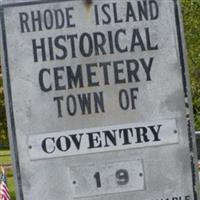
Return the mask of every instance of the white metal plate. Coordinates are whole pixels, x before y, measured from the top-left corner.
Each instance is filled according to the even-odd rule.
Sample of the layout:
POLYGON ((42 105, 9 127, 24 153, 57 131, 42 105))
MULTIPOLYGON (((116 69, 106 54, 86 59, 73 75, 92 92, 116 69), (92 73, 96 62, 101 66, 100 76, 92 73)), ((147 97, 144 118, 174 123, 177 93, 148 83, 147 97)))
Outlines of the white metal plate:
POLYGON ((90 165, 74 167, 70 168, 70 172, 74 193, 74 198, 77 198, 97 195, 115 193, 119 193, 123 192, 132 191, 144 190, 144 176, 143 165, 141 160, 133 160, 131 161, 126 161, 107 163, 102 164, 94 163, 90 165))
POLYGON ((66 131, 35 135, 30 136, 28 142, 30 158, 34 160, 39 159, 59 157, 65 156, 85 154, 118 150, 137 148, 154 146, 178 143, 178 133, 175 119, 171 119, 167 120, 151 122, 146 122, 115 125, 116 126, 99 127, 86 129, 76 130, 70 130, 66 131))

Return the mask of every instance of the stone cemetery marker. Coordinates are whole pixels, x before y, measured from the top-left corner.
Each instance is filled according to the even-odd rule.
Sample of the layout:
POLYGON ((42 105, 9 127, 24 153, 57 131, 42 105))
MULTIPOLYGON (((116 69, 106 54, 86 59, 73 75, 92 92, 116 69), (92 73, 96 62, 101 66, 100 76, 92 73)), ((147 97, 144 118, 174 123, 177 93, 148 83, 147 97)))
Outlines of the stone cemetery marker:
POLYGON ((95 0, 91 1, 81 0, 54 0, 44 1, 11 0, 1 2, 1 33, 2 57, 10 138, 10 142, 14 161, 18 200, 72 200, 76 199, 89 200, 198 200, 198 194, 197 171, 195 167, 196 157, 193 133, 193 127, 190 90, 188 84, 188 73, 185 56, 182 24, 179 1, 175 0, 95 0))

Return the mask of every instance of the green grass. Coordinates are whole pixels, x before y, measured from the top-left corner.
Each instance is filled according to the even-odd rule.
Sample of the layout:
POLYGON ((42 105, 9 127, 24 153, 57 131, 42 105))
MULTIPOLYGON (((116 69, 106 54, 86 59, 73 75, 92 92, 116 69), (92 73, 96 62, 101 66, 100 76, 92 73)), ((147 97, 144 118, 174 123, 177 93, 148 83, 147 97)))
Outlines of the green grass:
MULTIPOLYGON (((8 186, 11 198, 11 200, 16 200, 15 191, 15 187, 14 183, 13 172, 12 168, 9 168, 7 171, 8 186)), ((0 150, 0 165, 7 165, 11 164, 11 160, 10 151, 8 150, 0 150)))
POLYGON ((16 200, 15 189, 14 180, 13 175, 12 177, 8 177, 8 185, 10 194, 11 200, 16 200))
POLYGON ((10 151, 8 150, 0 150, 0 165, 11 164, 11 160, 10 151))

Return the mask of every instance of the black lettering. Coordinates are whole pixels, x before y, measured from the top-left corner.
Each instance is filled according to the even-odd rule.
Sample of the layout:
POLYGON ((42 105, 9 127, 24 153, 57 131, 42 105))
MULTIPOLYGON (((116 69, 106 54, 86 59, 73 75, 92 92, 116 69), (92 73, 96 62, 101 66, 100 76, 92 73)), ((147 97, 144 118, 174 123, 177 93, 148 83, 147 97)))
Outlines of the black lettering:
POLYGON ((47 59, 45 47, 45 38, 41 38, 40 40, 40 44, 37 45, 36 43, 36 39, 33 39, 32 42, 33 52, 34 62, 38 62, 38 50, 41 50, 42 60, 42 61, 46 61, 47 59))
POLYGON ((121 109, 126 110, 129 108, 129 103, 130 105, 129 100, 129 96, 127 91, 123 89, 121 91, 120 89, 119 96, 119 102, 121 109))
POLYGON ((99 19, 98 6, 96 4, 94 7, 95 15, 95 19, 96 25, 99 25, 99 19))
POLYGON ((139 18, 140 21, 143 21, 145 17, 145 20, 149 20, 148 19, 148 14, 147 1, 145 0, 146 1, 142 0, 144 1, 139 1, 137 2, 138 6, 139 18))
POLYGON ((145 51, 145 46, 143 42, 142 38, 138 29, 133 29, 133 34, 131 46, 131 52, 134 52, 135 51, 135 47, 138 46, 140 46, 142 51, 145 51))
POLYGON ((80 137, 78 138, 80 139, 78 139, 76 134, 72 135, 69 135, 74 143, 77 149, 79 150, 80 148, 81 143, 82 139, 82 136, 85 134, 82 133, 77 135, 80 137))
POLYGON ((124 129, 119 129, 119 135, 121 139, 123 136, 124 141, 123 145, 127 145, 132 144, 129 137, 129 133, 130 133, 132 138, 133 136, 133 130, 131 128, 128 128, 124 129))
POLYGON ((93 51, 93 44, 92 39, 90 35, 91 34, 86 33, 82 33, 84 34, 81 34, 79 42, 80 52, 82 55, 82 56, 86 57, 90 57, 92 55, 93 51), (86 40, 88 44, 86 46, 86 40), (88 50, 86 50, 86 47, 88 47, 88 50))
POLYGON ((51 137, 49 137, 45 138, 42 142, 41 146, 42 146, 43 151, 49 154, 53 153, 55 150, 55 145, 54 147, 55 142, 55 138, 51 137), (50 147, 48 146, 52 146, 52 149, 47 149, 47 146, 50 147), (48 143, 51 142, 51 145, 48 145, 46 144, 48 143))
POLYGON ((103 18, 102 22, 103 20, 103 24, 110 24, 111 22, 111 18, 109 12, 110 14, 110 5, 108 4, 104 4, 102 7, 102 11, 104 14, 105 17, 106 15, 106 19, 103 18))
POLYGON ((161 129, 162 125, 158 125, 156 126, 148 126, 148 127, 151 131, 153 133, 154 139, 153 141, 155 142, 160 141, 162 140, 159 138, 160 127, 161 129), (157 131, 156 129, 157 127, 157 131))
POLYGON ((139 89, 137 88, 131 88, 130 91, 131 99, 132 109, 136 109, 135 102, 136 99, 137 101, 137 94, 135 93, 138 93, 139 89))
POLYGON ((28 23, 29 17, 29 15, 27 13, 23 12, 21 13, 19 13, 20 21, 21 32, 23 33, 26 32, 30 32, 31 31, 28 23))
POLYGON ((95 113, 104 112, 105 112, 104 105, 104 103, 103 92, 98 92, 100 93, 93 93, 94 97, 94 103, 95 109, 95 113))
POLYGON ((52 70, 54 70, 54 74, 55 86, 55 90, 59 91, 60 90, 65 90, 66 88, 66 86, 65 85, 61 85, 60 80, 63 80, 63 76, 64 68, 62 65, 61 67, 57 67, 52 70))
POLYGON ((61 9, 56 9, 58 10, 54 10, 55 20, 56 29, 60 29, 64 27, 64 15, 61 9))
POLYGON ((59 37, 58 35, 55 39, 55 46, 59 51, 60 49, 61 54, 60 55, 56 54, 56 59, 60 60, 64 60, 67 56, 67 50, 65 46, 60 43, 63 39, 64 43, 66 40, 65 36, 61 35, 59 37))
POLYGON ((119 19, 118 16, 117 7, 117 3, 113 3, 113 11, 115 23, 122 23, 123 21, 123 19, 119 19))
POLYGON ((73 7, 70 7, 65 9, 66 14, 67 26, 68 28, 72 27, 70 28, 75 27, 75 24, 71 22, 73 21, 71 21, 73 17, 74 16, 70 13, 75 10, 74 9, 73 7))
POLYGON ((93 32, 94 44, 95 55, 100 55, 100 51, 102 55, 105 55, 106 53, 105 49, 104 48, 104 47, 106 43, 106 39, 105 35, 101 32, 95 32, 94 34, 93 32))
POLYGON ((147 50, 158 50, 158 45, 152 46, 150 36, 149 28, 145 28, 146 39, 147 43, 147 50))
POLYGON ((149 142, 150 140, 148 138, 147 133, 148 131, 146 127, 136 127, 135 130, 136 130, 137 142, 135 143, 143 143, 143 141, 145 142, 149 142), (143 136, 143 140, 142 139, 143 136))
POLYGON ((185 200, 191 200, 190 196, 188 194, 186 197, 185 195, 185 200))
POLYGON ((54 17, 53 19, 53 15, 51 11, 52 10, 48 10, 48 9, 44 11, 44 24, 46 29, 48 30, 52 29, 54 24, 53 21, 54 17))
POLYGON ((86 64, 87 77, 88 81, 88 87, 90 87, 99 86, 99 82, 94 80, 94 77, 96 77, 96 72, 91 70, 93 69, 91 68, 97 68, 97 64, 96 63, 92 63, 90 64, 86 64))
POLYGON ((75 42, 75 38, 76 40, 78 38, 77 34, 73 34, 75 35, 67 35, 67 39, 70 40, 70 44, 72 56, 72 58, 76 58, 77 57, 76 54, 75 42))
POLYGON ((68 97, 67 95, 66 102, 67 110, 69 114, 69 115, 74 116, 76 114, 77 110, 77 106, 75 97, 73 95, 69 95, 68 97))
POLYGON ((134 78, 134 81, 138 82, 140 81, 138 74, 139 70, 139 64, 137 60, 131 59, 133 60, 127 60, 126 62, 127 70, 128 80, 129 84, 131 81, 132 83, 134 78))
POLYGON ((112 132, 110 131, 101 131, 104 133, 105 139, 105 143, 104 147, 108 147, 111 146, 107 143, 111 142, 112 144, 112 145, 116 146, 117 145, 116 130, 112 130, 112 132))
POLYGON ((156 20, 159 16, 159 8, 158 3, 154 0, 150 0, 149 2, 150 12, 151 20, 156 20))
POLYGON ((102 143, 100 139, 101 139, 101 137, 100 132, 90 132, 92 133, 87 133, 89 141, 89 145, 88 149, 94 148, 98 148, 102 147, 102 143))
POLYGON ((44 77, 46 73, 48 78, 49 78, 51 73, 50 74, 50 69, 44 68, 45 69, 41 69, 39 73, 39 83, 40 89, 44 92, 48 92, 52 90, 52 87, 50 82, 47 87, 45 84, 45 81, 43 80, 46 80, 44 77))
POLYGON ((124 29, 120 29, 116 32, 115 37, 115 43, 117 51, 121 53, 126 52, 128 51, 128 47, 127 46, 124 48, 122 48, 119 42, 120 40, 120 34, 122 34, 126 35, 126 30, 124 29))
POLYGON ((110 84, 109 81, 108 70, 108 66, 111 66, 111 62, 102 62, 104 63, 99 63, 99 66, 103 68, 103 72, 104 76, 103 75, 104 79, 104 83, 105 85, 109 85, 110 84))
POLYGON ((92 110, 91 112, 91 93, 87 93, 89 94, 82 94, 80 95, 79 93, 78 97, 81 109, 83 115, 85 115, 87 111, 87 114, 91 114, 92 110))
POLYGON ((151 77, 151 72, 152 66, 154 59, 152 56, 151 58, 150 58, 148 63, 146 63, 145 59, 140 59, 140 61, 144 70, 146 75, 146 79, 147 81, 151 81, 152 80, 151 77))
POLYGON ((61 96, 59 97, 54 97, 53 101, 54 99, 54 103, 55 101, 57 103, 57 107, 58 117, 59 118, 63 117, 62 112, 61 105, 61 101, 63 101, 63 97, 61 96))
POLYGON ((64 152, 68 151, 71 146, 71 142, 69 138, 65 136, 62 136, 58 138, 56 142, 56 145, 59 150, 64 152))
POLYGON ((49 50, 49 54, 50 60, 54 60, 54 53, 53 42, 51 37, 48 38, 49 50))
POLYGON ((31 19, 32 23, 33 31, 42 31, 42 27, 41 20, 42 22, 41 18, 41 14, 39 10, 35 12, 33 11, 31 11, 31 19))
POLYGON ((132 17, 133 21, 136 21, 136 17, 132 6, 131 2, 127 2, 127 9, 126 14, 127 12, 126 17, 126 22, 129 22, 130 21, 130 17, 131 19, 132 17))
POLYGON ((114 52, 114 45, 113 38, 112 31, 108 31, 108 38, 109 44, 108 42, 109 46, 110 54, 113 54, 114 52))
POLYGON ((117 84, 121 84, 126 82, 125 78, 123 78, 121 77, 120 79, 120 74, 124 74, 124 67, 119 68, 121 67, 118 65, 123 64, 124 64, 124 61, 122 60, 120 61, 114 61, 113 63, 114 69, 115 83, 117 84))
POLYGON ((72 68, 69 66, 66 67, 67 73, 67 78, 68 76, 67 82, 68 80, 68 89, 70 89, 80 87, 78 88, 83 88, 84 84, 83 86, 83 77, 81 65, 78 65, 76 69, 76 72, 73 72, 72 68))

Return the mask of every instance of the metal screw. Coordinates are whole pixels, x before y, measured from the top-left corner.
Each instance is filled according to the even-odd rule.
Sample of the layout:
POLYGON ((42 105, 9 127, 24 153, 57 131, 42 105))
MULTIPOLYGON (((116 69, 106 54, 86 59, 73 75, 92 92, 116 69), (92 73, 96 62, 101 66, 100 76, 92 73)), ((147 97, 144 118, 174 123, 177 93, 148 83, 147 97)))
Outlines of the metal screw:
POLYGON ((73 181, 73 184, 76 184, 76 181, 73 181))
POLYGON ((177 130, 174 130, 174 133, 177 134, 177 130))
POLYGON ((139 176, 142 177, 143 175, 143 173, 139 173, 139 176))
POLYGON ((32 149, 32 146, 30 145, 27 147, 30 149, 32 149))

